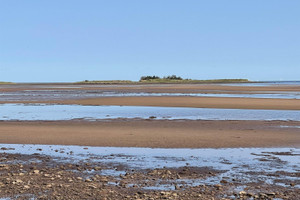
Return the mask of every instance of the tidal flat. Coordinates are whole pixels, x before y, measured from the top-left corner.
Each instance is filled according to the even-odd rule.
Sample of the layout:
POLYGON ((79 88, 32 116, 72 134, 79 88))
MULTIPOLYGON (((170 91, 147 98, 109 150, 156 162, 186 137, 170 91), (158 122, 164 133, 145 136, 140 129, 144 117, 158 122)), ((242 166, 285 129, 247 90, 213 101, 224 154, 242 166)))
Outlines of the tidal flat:
POLYGON ((300 195, 299 169, 300 161, 300 102, 299 98, 300 84, 248 84, 140 84, 136 85, 124 84, 120 85, 82 84, 10 84, 0 85, 0 197, 4 199, 213 199, 299 199, 300 195))

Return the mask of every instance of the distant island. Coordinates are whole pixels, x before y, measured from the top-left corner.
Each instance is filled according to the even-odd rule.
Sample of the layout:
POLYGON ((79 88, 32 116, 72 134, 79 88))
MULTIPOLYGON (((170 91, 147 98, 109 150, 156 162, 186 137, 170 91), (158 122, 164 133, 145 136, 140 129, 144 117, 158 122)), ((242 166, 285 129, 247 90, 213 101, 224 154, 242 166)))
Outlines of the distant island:
POLYGON ((0 84, 14 84, 11 82, 6 82, 0 81, 0 84))
POLYGON ((240 83, 245 83, 252 82, 247 79, 211 79, 207 80, 187 79, 183 79, 182 77, 174 75, 167 76, 161 77, 153 75, 154 76, 142 76, 139 81, 123 80, 91 80, 93 81, 88 80, 77 82, 75 83, 82 84, 138 84, 142 83, 149 84, 161 84, 174 83, 178 84, 193 83, 240 83))

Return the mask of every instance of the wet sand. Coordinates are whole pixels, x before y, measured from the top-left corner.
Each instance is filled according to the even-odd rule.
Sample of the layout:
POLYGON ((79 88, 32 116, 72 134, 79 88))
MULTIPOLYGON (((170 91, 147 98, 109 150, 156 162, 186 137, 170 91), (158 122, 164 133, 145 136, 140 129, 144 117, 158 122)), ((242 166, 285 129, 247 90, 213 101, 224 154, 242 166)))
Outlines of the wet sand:
POLYGON ((149 97, 143 96, 141 97, 109 97, 89 98, 83 99, 61 100, 34 100, 34 99, 27 101, 20 100, 16 101, 0 101, 0 104, 9 103, 36 103, 59 104, 67 104, 90 105, 107 105, 130 106, 148 106, 171 107, 183 107, 206 108, 217 108, 240 109, 261 109, 284 110, 300 110, 300 99, 273 99, 251 98, 242 98, 220 97, 197 97, 183 96, 185 97, 177 96, 162 96, 158 97, 152 96, 149 97))
POLYGON ((59 104, 67 104, 90 105, 107 105, 130 106, 148 106, 171 107, 183 107, 206 108, 217 108, 240 109, 260 109, 283 110, 300 110, 300 99, 270 99, 248 98, 240 98, 218 97, 188 97, 190 96, 182 97, 169 97, 165 96, 157 97, 147 97, 108 97, 90 98, 84 99, 62 100, 58 100, 38 101, 34 100, 28 101, 0 101, 1 104, 6 103, 36 103, 59 104))
POLYGON ((109 97, 89 98, 83 99, 61 100, 34 100, 25 101, 21 100, 15 101, 0 101, 0 104, 9 103, 44 103, 48 104, 89 105, 106 105, 129 106, 148 106, 171 107, 183 107, 206 108, 216 108, 239 109, 260 109, 283 110, 300 110, 300 99, 273 99, 251 98, 241 98, 219 97, 192 97, 188 96, 182 97, 177 96, 177 97, 164 96, 156 97, 153 96, 149 97, 141 96, 143 97, 109 97))
POLYGON ((75 100, 53 101, 45 101, 40 103, 50 103, 69 104, 92 105, 111 105, 134 106, 150 106, 173 107, 184 107, 207 108, 218 108, 241 109, 263 109, 286 110, 300 110, 300 100, 288 99, 265 99, 243 98, 233 98, 211 97, 190 97, 185 97, 109 97, 101 98, 81 99, 75 100))
POLYGON ((0 143, 21 144, 49 144, 72 145, 103 146, 126 147, 144 147, 181 148, 224 148, 247 147, 300 147, 300 122, 274 121, 200 121, 178 120, 171 121, 165 120, 123 120, 113 120, 92 122, 86 121, 56 121, 48 122, 44 121, 24 122, 0 122, 0 143))
POLYGON ((14 94, 14 95, 18 100, 14 101, 0 101, 1 104, 6 103, 42 103, 65 104, 96 105, 117 105, 140 106, 156 106, 179 107, 215 108, 251 109, 300 110, 300 99, 274 99, 252 98, 213 97, 170 96, 145 96, 141 97, 137 96, 130 97, 110 97, 88 98, 81 94, 80 91, 89 91, 93 93, 103 93, 107 92, 118 93, 180 93, 188 94, 189 93, 218 94, 252 94, 254 93, 267 94, 279 92, 300 92, 300 86, 296 85, 262 86, 235 86, 215 84, 161 84, 127 85, 91 85, 69 84, 17 84, 13 85, 0 85, 0 93, 11 92, 21 92, 19 100, 18 97, 18 93, 14 94), (44 92, 51 91, 60 91, 62 98, 53 100, 39 99, 39 93, 42 89, 44 92), (71 99, 63 98, 63 93, 67 94, 71 91, 78 91, 78 95, 71 99), (32 97, 27 100, 22 99, 22 95, 28 91, 33 92, 32 97))

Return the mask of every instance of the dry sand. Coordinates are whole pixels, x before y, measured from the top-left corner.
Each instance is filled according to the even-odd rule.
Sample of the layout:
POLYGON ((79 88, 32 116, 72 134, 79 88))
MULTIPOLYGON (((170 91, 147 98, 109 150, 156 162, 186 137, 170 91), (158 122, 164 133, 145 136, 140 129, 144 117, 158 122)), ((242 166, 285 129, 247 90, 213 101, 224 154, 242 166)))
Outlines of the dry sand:
POLYGON ((292 147, 300 147, 300 128, 280 128, 279 125, 288 126, 300 126, 300 122, 269 121, 178 121, 140 120, 113 120, 111 121, 91 122, 81 121, 35 122, 0 122, 0 143, 37 144, 85 145, 94 146, 140 147, 184 148, 216 148, 239 147, 281 147, 285 146, 292 147))

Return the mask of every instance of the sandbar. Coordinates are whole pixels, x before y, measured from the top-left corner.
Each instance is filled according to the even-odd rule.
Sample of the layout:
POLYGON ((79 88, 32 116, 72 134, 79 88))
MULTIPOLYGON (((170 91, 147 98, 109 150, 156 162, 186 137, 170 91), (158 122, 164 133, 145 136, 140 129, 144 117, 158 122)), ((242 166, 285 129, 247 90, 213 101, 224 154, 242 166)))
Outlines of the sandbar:
POLYGON ((48 144, 71 145, 103 146, 126 147, 178 148, 228 148, 251 147, 300 147, 300 129, 296 126, 300 127, 300 122, 282 121, 204 121, 176 120, 172 121, 166 120, 133 120, 119 119, 115 120, 91 122, 82 120, 64 121, 36 121, 32 122, 8 121, 4 121, 0 122, 0 143, 17 144, 48 144))

